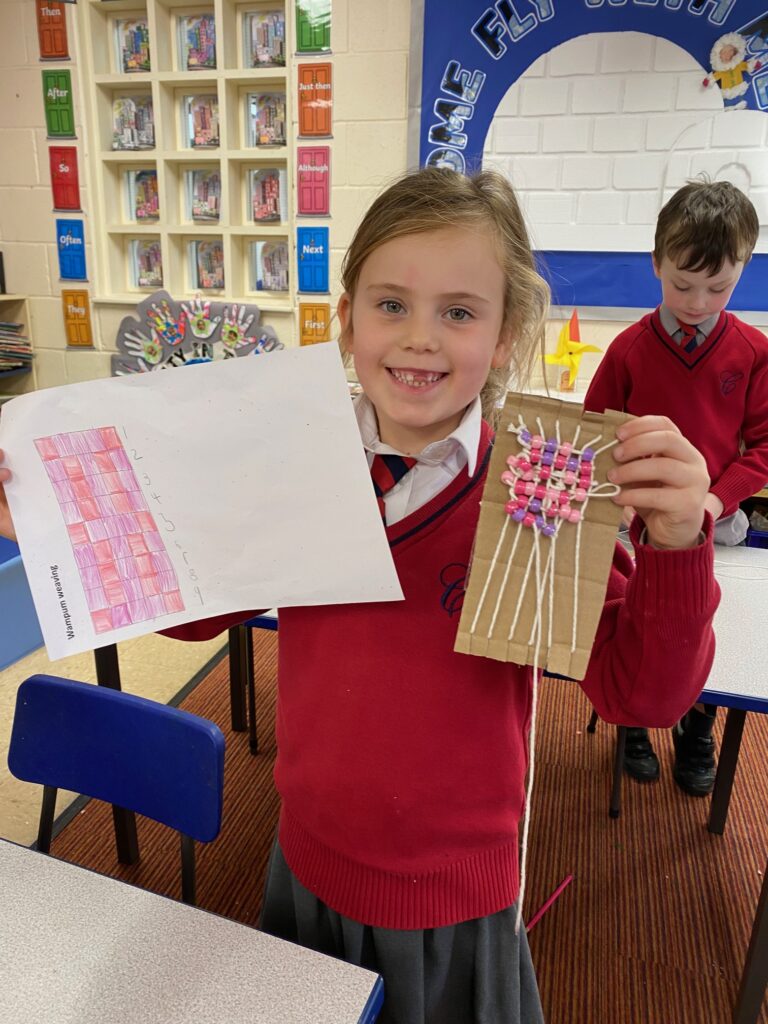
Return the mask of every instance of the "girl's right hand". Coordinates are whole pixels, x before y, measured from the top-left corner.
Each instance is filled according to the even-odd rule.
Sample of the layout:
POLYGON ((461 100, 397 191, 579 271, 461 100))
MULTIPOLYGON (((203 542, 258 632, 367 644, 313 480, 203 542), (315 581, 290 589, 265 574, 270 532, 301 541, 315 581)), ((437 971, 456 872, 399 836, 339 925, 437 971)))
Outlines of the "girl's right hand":
POLYGON ((9 480, 11 475, 10 470, 4 467, 4 452, 0 448, 0 535, 12 541, 16 541, 16 535, 12 519, 5 492, 4 484, 9 480))

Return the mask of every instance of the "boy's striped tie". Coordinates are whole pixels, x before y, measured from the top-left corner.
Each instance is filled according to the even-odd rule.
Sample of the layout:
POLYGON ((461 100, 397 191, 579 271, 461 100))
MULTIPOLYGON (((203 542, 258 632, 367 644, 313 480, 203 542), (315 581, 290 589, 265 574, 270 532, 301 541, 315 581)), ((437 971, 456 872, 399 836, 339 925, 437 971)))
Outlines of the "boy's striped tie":
POLYGON ((386 524, 384 495, 390 491, 413 467, 418 462, 416 458, 402 456, 394 454, 375 454, 370 470, 374 488, 382 520, 386 524))
POLYGON ((679 330, 682 334, 681 345, 684 351, 689 354, 693 352, 697 346, 697 341, 698 327, 695 325, 684 324, 678 320, 679 330))

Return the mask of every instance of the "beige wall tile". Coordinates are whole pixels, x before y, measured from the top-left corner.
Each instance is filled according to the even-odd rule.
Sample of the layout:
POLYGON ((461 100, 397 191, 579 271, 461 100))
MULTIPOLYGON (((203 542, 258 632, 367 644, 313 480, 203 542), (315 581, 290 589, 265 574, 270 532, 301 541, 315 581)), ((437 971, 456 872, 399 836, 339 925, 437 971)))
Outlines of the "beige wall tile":
POLYGON ((350 39, 350 50, 354 53, 373 51, 391 50, 407 52, 410 45, 411 0, 351 0, 349 15, 350 39))
POLYGON ((50 188, 38 186, 33 188, 14 187, 5 189, 0 207, 0 235, 4 240, 49 243, 55 238, 55 217, 60 215, 52 215, 52 200, 50 188))
POLYGON ((58 296, 47 296, 33 297, 29 298, 30 320, 30 331, 33 339, 36 352, 44 349, 62 350, 66 348, 66 337, 60 293, 58 296))
POLYGON ((382 188, 405 170, 405 161, 407 127, 404 120, 399 121, 371 123, 367 122, 348 123, 347 128, 347 153, 346 157, 347 181, 350 185, 361 185, 382 188))
POLYGON ((39 350, 36 347, 35 362, 36 379, 38 388, 44 388, 56 386, 66 383, 66 370, 65 355, 64 351, 39 350))
MULTIPOLYGON (((0 164, 0 186, 33 185, 40 184, 42 179, 42 168, 38 164, 38 155, 35 131, 29 129, 5 129, 0 136, 4 156, 0 164)), ((3 194, 3 206, 7 201, 3 194)), ((48 171, 46 166, 46 176, 48 171)))
POLYGON ((66 378, 66 383, 74 383, 103 378, 111 376, 111 359, 108 353, 86 350, 69 349, 65 354, 66 378))
POLYGON ((342 55, 334 61, 334 118, 343 121, 385 121, 405 119, 407 115, 407 53, 378 53, 342 55))

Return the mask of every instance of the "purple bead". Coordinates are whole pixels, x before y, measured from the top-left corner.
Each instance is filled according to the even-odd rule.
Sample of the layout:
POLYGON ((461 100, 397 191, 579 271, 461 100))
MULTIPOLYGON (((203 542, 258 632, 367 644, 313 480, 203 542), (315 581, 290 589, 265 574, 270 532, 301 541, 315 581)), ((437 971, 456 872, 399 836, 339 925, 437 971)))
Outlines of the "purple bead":
POLYGON ((542 456, 541 461, 542 465, 551 466, 554 460, 554 453, 546 451, 542 456))
POLYGON ((557 449, 558 445, 556 439, 552 438, 548 438, 543 450, 554 453, 557 449))
POLYGON ((526 514, 526 510, 522 508, 518 508, 515 512, 512 513, 512 517, 513 521, 521 523, 526 514))
POLYGON ((519 440, 524 444, 529 444, 531 440, 531 433, 526 429, 522 429, 519 434, 519 440))
POLYGON ((556 529, 554 525, 550 524, 545 524, 541 529, 542 534, 548 537, 554 536, 556 529))
POLYGON ((566 463, 566 468, 571 471, 576 471, 579 467, 579 460, 575 457, 569 457, 566 463))
POLYGON ((537 528, 541 531, 546 527, 546 521, 542 515, 537 515, 535 520, 535 524, 537 528))
POLYGON ((585 448, 581 454, 581 457, 583 461, 591 462, 595 457, 595 453, 593 449, 589 448, 585 448))
POLYGON ((528 509, 529 511, 535 514, 540 513, 542 505, 540 499, 534 498, 529 502, 528 509))

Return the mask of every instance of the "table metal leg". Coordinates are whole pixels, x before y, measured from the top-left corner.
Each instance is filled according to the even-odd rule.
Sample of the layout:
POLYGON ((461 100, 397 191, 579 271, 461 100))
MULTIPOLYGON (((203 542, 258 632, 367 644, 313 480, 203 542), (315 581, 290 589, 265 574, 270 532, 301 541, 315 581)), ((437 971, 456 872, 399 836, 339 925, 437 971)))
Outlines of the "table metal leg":
POLYGON ((733 1017, 733 1024, 757 1024, 759 1018, 768 980, 768 865, 766 865, 761 891, 755 917, 733 1017))
POLYGON ((612 788, 609 810, 609 816, 614 819, 619 817, 620 813, 621 797, 621 790, 625 749, 627 734, 627 727, 617 726, 617 733, 612 788))
MULTIPOLYGON (((139 853, 135 815, 132 811, 113 805, 112 809, 118 862, 131 865, 139 860, 139 853)), ((113 644, 96 649, 94 653, 97 681, 99 685, 117 690, 121 690, 117 645, 113 644)))
POLYGON ((746 716, 746 711, 738 708, 729 708, 727 715, 719 757, 714 789, 713 791, 707 828, 712 833, 722 835, 725 827, 730 799, 746 716))
POLYGON ((244 624, 228 629, 230 688, 231 716, 231 726, 233 731, 246 731, 248 727, 246 701, 247 660, 248 655, 246 629, 244 624))

